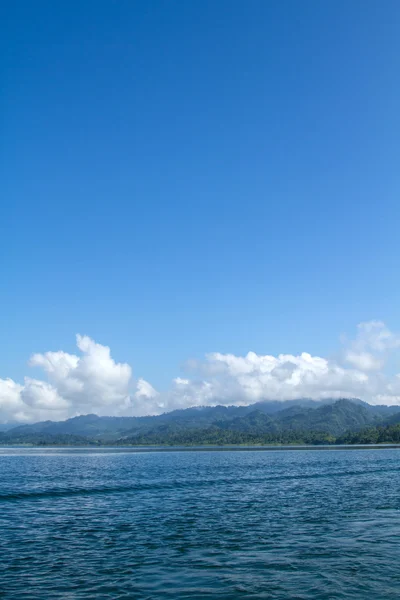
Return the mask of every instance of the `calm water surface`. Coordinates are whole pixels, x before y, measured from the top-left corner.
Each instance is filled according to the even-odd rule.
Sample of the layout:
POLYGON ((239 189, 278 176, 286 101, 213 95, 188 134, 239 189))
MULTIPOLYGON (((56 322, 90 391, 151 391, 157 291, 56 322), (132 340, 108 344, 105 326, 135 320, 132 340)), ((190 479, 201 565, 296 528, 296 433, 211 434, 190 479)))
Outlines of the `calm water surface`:
POLYGON ((2 450, 0 457, 0 597, 6 599, 195 599, 333 599, 372 600, 400 598, 400 450, 371 450, 251 452, 195 452, 143 453, 123 451, 53 450, 2 450))

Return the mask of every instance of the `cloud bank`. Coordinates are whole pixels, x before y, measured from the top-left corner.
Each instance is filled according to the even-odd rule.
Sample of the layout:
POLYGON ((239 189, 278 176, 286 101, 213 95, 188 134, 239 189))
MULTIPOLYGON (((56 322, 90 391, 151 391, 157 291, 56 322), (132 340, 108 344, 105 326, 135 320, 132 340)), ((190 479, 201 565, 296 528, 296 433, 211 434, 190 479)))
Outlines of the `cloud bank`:
POLYGON ((389 377, 384 371, 389 358, 400 346, 400 335, 392 332, 380 320, 358 324, 356 339, 344 341, 343 351, 336 360, 311 355, 306 352, 300 354, 262 355, 250 352, 245 356, 236 356, 232 354, 210 353, 201 361, 188 361, 189 378, 175 377, 169 390, 160 392, 142 378, 134 379, 130 365, 115 362, 108 347, 97 343, 88 336, 76 335, 78 355, 57 351, 35 354, 29 360, 29 366, 42 368, 46 376, 46 381, 25 377, 23 384, 7 379, 0 379, 0 422, 33 422, 46 419, 59 420, 80 414, 95 413, 99 415, 141 415, 156 414, 175 409, 209 404, 244 405, 267 399, 277 400, 311 398, 359 397, 372 403, 400 404, 400 373, 389 377))

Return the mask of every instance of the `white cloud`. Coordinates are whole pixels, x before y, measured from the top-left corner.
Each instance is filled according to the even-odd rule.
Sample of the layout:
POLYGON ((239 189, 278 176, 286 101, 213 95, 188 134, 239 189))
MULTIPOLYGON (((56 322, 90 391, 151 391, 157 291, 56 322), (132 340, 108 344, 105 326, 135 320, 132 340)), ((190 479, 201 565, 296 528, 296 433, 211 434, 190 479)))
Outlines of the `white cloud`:
POLYGON ((366 371, 377 370, 382 369, 389 352, 400 347, 400 335, 392 332, 380 321, 361 322, 357 328, 357 336, 349 345, 345 353, 345 360, 357 368, 366 371))
POLYGON ((140 378, 137 383, 137 390, 135 394, 135 397, 139 399, 140 398, 147 398, 145 399, 153 398, 157 397, 159 395, 157 391, 152 387, 150 383, 145 380, 141 378, 140 378))
POLYGON ((23 390, 23 386, 10 379, 0 379, 0 422, 6 422, 10 420, 15 420, 22 421, 24 420, 23 416, 24 404, 21 398, 21 391, 23 390))
POLYGON ((130 407, 130 396, 129 389, 132 373, 129 364, 116 363, 111 357, 109 348, 95 342, 87 336, 76 335, 77 346, 82 353, 81 357, 60 351, 33 355, 30 360, 30 366, 40 366, 47 372, 50 384, 57 390, 58 394, 68 402, 78 412, 96 412, 100 414, 108 414, 111 408, 115 415, 125 411, 130 407))
POLYGON ((34 409, 43 409, 53 411, 62 411, 69 408, 70 403, 59 395, 58 390, 48 383, 42 381, 29 378, 25 378, 25 384, 21 391, 21 399, 25 405, 34 409))
POLYGON ((178 386, 184 386, 189 384, 190 383, 188 379, 184 379, 180 377, 178 377, 173 380, 173 382, 178 386))
POLYGON ((371 353, 365 352, 359 352, 359 353, 349 350, 346 354, 346 360, 355 367, 363 371, 379 370, 383 367, 384 361, 375 357, 371 353))
POLYGON ((164 403, 159 393, 155 390, 151 384, 142 378, 137 381, 136 390, 133 396, 133 401, 132 412, 137 416, 142 416, 158 414, 164 411, 164 403))
POLYGON ((275 399, 280 400, 302 398, 306 397, 313 398, 352 396, 364 394, 369 381, 368 374, 358 370, 344 368, 323 358, 305 353, 297 356, 291 355, 267 356, 259 355, 251 352, 243 357, 239 357, 217 353, 209 354, 206 358, 206 362, 201 365, 202 376, 209 370, 210 375, 208 383, 212 390, 214 399, 226 403, 245 404, 265 399, 275 399))
POLYGON ((400 404, 400 374, 389 378, 384 371, 385 362, 391 352, 400 347, 400 336, 390 331, 382 322, 373 321, 358 325, 356 338, 346 343, 340 362, 304 352, 300 354, 262 355, 250 352, 244 356, 214 352, 207 355, 203 361, 189 361, 192 378, 175 377, 168 391, 160 393, 147 381, 141 378, 134 380, 129 364, 115 362, 108 347, 97 343, 87 336, 77 336, 78 355, 59 351, 50 351, 43 354, 34 354, 29 361, 30 366, 43 369, 47 376, 47 381, 25 377, 23 384, 7 379, 0 379, 0 422, 11 421, 29 422, 46 419, 57 420, 91 412, 101 415, 135 415, 158 414, 172 409, 211 404, 247 404, 265 399, 283 400, 300 398, 359 397, 374 403, 400 404))
POLYGON ((59 351, 33 355, 29 362, 30 366, 43 368, 48 378, 47 382, 26 377, 23 386, 9 380, 0 380, 0 417, 4 420, 32 421, 45 418, 54 419, 61 419, 78 414, 94 412, 100 415, 113 414, 132 414, 132 400, 130 389, 132 375, 130 365, 116 362, 112 359, 109 347, 95 343, 90 337, 77 335, 77 348, 83 353, 79 356, 59 351))

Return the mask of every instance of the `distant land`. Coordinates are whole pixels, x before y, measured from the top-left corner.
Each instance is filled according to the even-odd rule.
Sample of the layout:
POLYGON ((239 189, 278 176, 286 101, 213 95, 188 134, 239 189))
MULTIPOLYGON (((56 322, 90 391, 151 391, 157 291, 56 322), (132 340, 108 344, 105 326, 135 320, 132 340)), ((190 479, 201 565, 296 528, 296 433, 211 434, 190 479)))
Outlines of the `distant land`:
POLYGON ((14 426, 0 432, 0 445, 67 446, 141 446, 260 445, 378 444, 400 442, 400 406, 371 405, 358 399, 344 399, 315 401, 307 399, 292 401, 267 401, 245 406, 208 406, 177 410, 157 416, 137 417, 100 417, 94 414, 80 416, 57 422, 50 421, 14 426))

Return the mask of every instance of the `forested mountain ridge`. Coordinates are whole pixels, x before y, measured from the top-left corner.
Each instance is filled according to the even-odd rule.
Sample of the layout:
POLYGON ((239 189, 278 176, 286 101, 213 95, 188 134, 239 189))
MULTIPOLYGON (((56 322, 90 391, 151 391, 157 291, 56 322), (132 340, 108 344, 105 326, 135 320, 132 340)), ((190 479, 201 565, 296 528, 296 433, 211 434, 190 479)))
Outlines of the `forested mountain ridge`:
POLYGON ((102 417, 92 414, 79 416, 60 422, 47 421, 28 425, 21 425, 0 433, 0 444, 55 444, 70 445, 91 444, 100 445, 131 444, 197 444, 332 443, 343 438, 354 439, 363 431, 369 429, 369 438, 378 439, 380 434, 376 432, 377 428, 391 427, 395 433, 400 420, 400 407, 372 406, 357 399, 342 399, 335 401, 318 401, 261 402, 248 406, 230 406, 198 407, 174 411, 157 416, 137 417, 102 417))

